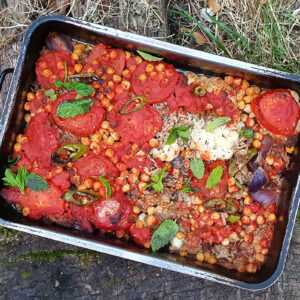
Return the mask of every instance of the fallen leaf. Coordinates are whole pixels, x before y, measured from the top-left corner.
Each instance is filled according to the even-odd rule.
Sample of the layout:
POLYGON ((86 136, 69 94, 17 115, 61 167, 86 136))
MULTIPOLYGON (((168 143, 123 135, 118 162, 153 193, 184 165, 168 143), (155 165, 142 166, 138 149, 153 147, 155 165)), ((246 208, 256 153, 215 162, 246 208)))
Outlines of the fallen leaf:
POLYGON ((204 44, 207 42, 205 38, 201 33, 197 31, 192 31, 194 30, 184 27, 179 27, 179 32, 184 33, 189 33, 195 40, 199 45, 203 45, 204 44))
POLYGON ((207 0, 208 7, 211 9, 214 14, 218 12, 219 12, 220 8, 221 8, 217 0, 207 0))

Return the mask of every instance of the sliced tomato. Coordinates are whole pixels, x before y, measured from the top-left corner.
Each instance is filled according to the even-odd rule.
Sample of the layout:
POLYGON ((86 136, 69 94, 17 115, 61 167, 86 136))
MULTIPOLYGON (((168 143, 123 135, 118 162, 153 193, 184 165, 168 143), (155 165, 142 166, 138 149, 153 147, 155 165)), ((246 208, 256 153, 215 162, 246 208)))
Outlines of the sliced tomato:
POLYGON ((38 82, 45 90, 53 88, 56 89, 54 82, 55 79, 63 80, 65 77, 65 63, 66 61, 67 71, 69 75, 74 74, 74 66, 75 62, 72 58, 71 54, 66 51, 61 50, 59 51, 51 51, 47 53, 40 56, 36 63, 36 67, 35 70, 38 82))
POLYGON ((189 174, 192 178, 191 184, 191 187, 197 188, 201 191, 199 191, 199 195, 205 199, 215 199, 213 198, 223 199, 225 198, 227 191, 228 174, 228 170, 225 162, 223 161, 216 161, 210 164, 206 164, 205 168, 205 172, 204 176, 200 179, 195 178, 192 173, 189 169, 189 174), (222 166, 223 170, 223 174, 220 182, 217 184, 211 189, 207 188, 206 185, 207 180, 212 170, 218 166, 222 166))
POLYGON ((139 171, 143 171, 145 167, 149 168, 150 170, 154 165, 154 163, 148 158, 146 154, 141 155, 135 154, 133 157, 129 158, 128 159, 126 155, 122 155, 121 159, 130 169, 134 168, 138 170, 139 171))
POLYGON ((270 90, 258 96, 253 100, 251 104, 252 110, 261 125, 268 130, 276 134, 281 135, 292 135, 298 123, 300 116, 300 112, 299 105, 296 101, 291 94, 290 90, 280 89, 276 89, 274 90, 270 90))
POLYGON ((230 117, 233 120, 228 124, 236 123, 239 119, 239 112, 236 106, 230 99, 226 91, 221 91, 219 95, 206 91, 205 95, 201 96, 194 96, 191 90, 197 84, 185 85, 183 76, 179 81, 175 89, 175 97, 171 96, 167 101, 168 106, 171 112, 176 111, 180 107, 184 108, 184 110, 194 114, 204 113, 202 112, 208 111, 212 108, 217 115, 230 117))
POLYGON ((117 177, 118 175, 118 171, 114 165, 103 156, 101 156, 93 154, 89 154, 89 155, 83 157, 76 161, 73 165, 77 170, 77 173, 80 177, 82 182, 83 180, 89 177, 104 175, 111 177, 117 177))
POLYGON ((25 134, 28 138, 28 142, 23 144, 22 145, 22 149, 27 157, 31 162, 36 161, 40 165, 48 168, 51 164, 51 157, 52 153, 56 151, 60 147, 59 138, 59 133, 55 127, 51 126, 52 118, 50 114, 46 113, 38 113, 36 116, 32 117, 26 129, 25 134))
POLYGON ((55 123, 62 129, 67 131, 77 136, 85 136, 89 135, 93 133, 99 129, 105 117, 105 111, 102 106, 100 102, 92 97, 88 97, 93 100, 93 105, 90 110, 90 111, 72 118, 61 118, 56 115, 57 109, 60 104, 64 101, 69 100, 75 100, 77 93, 74 91, 72 91, 59 97, 54 104, 52 108, 52 112, 55 123))
POLYGON ((181 78, 176 86, 175 91, 175 97, 170 97, 167 101, 170 111, 171 112, 177 111, 179 107, 184 107, 186 111, 187 111, 194 114, 198 114, 204 112, 205 109, 207 104, 207 101, 205 96, 202 97, 194 96, 191 91, 192 87, 193 86, 184 84, 183 78, 181 75, 181 78))
POLYGON ((150 228, 151 227, 144 227, 138 228, 134 223, 130 228, 129 230, 131 235, 133 238, 134 242, 140 245, 149 244, 151 243, 151 238, 152 234, 150 228))
POLYGON ((22 195, 18 188, 12 187, 7 188, 2 190, 3 195, 7 201, 29 208, 30 212, 28 217, 35 219, 39 219, 44 216, 52 217, 56 219, 62 218, 64 214, 66 209, 65 202, 61 197, 61 191, 57 189, 54 185, 50 183, 50 189, 43 191, 34 191, 28 188, 25 188, 25 193, 22 195))
POLYGON ((102 74, 106 72, 109 67, 113 69, 113 74, 121 75, 125 65, 126 56, 124 51, 120 49, 113 49, 108 46, 104 44, 97 44, 93 49, 90 54, 88 58, 87 62, 83 69, 83 73, 94 73, 101 76, 102 74))
POLYGON ((58 174, 54 171, 52 172, 53 176, 51 179, 51 183, 52 182, 63 192, 69 189, 71 184, 69 180, 70 174, 69 176, 69 172, 66 171, 62 171, 64 172, 58 174))
POLYGON ((177 84, 179 78, 179 74, 172 65, 166 63, 160 62, 152 62, 144 61, 139 64, 133 72, 132 77, 132 88, 135 95, 139 96, 143 95, 147 97, 149 104, 153 104, 162 102, 166 100, 174 93, 176 84, 177 84))
POLYGON ((113 196, 108 200, 104 200, 100 202, 96 202, 93 205, 94 210, 94 214, 92 218, 92 221, 96 228, 100 229, 105 230, 115 231, 119 229, 127 229, 131 226, 132 222, 133 213, 133 209, 131 204, 124 195, 119 194, 114 196, 113 196))
POLYGON ((146 105, 142 107, 142 108, 135 112, 124 115, 120 115, 119 111, 128 99, 123 99, 125 100, 120 101, 115 105, 113 110, 109 114, 109 120, 110 124, 114 130, 120 134, 122 141, 127 143, 129 142, 136 143, 140 145, 148 141, 153 137, 161 130, 162 126, 162 120, 161 116, 157 110, 150 105, 146 105))

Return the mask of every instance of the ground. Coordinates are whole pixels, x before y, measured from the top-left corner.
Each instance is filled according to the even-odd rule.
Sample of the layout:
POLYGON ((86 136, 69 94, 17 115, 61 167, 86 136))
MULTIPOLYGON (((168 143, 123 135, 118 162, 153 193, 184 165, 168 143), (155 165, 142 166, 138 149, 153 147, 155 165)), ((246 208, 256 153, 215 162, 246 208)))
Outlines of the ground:
MULTIPOLYGON (((258 292, 250 292, 225 286, 211 282, 104 254, 90 251, 31 235, 0 228, 0 299, 65 299, 78 298, 105 299, 109 298, 118 299, 251 299, 300 299, 300 281, 300 224, 298 220, 297 229, 294 233, 284 271, 278 282, 268 289, 258 292)), ((157 38, 163 39, 219 54, 225 54, 206 35, 207 43, 200 46, 190 34, 184 37, 174 29, 174 15, 171 11, 178 7, 186 9, 191 17, 196 17, 200 6, 206 5, 206 1, 173 1, 168 4, 163 1, 107 0, 97 1, 91 0, 83 1, 51 0, 52 6, 50 13, 72 14, 72 16, 157 38)), ((0 71, 15 65, 24 29, 37 15, 37 7, 41 15, 49 13, 47 1, 24 1, 2 0, 0 14, 0 71), (14 14, 4 6, 6 2, 10 8, 15 7, 14 14), (6 32, 10 32, 10 36, 5 38, 6 32)), ((236 18, 240 23, 233 27, 237 30, 242 28, 240 19, 244 17, 241 13, 234 11, 234 7, 229 10, 230 0, 224 0, 221 5, 220 20, 226 20, 226 8, 228 20, 236 13, 236 18)), ((233 45, 223 36, 223 43, 232 57, 241 57, 249 61, 259 59, 252 55, 244 58, 242 46, 235 52, 233 45)), ((283 46, 290 48, 289 59, 295 58, 299 60, 299 48, 293 48, 293 40, 283 46)), ((9 76, 0 95, 0 116, 9 83, 9 76)), ((291 33, 290 40, 296 29, 295 42, 299 37, 299 17, 291 33)), ((285 1, 291 10, 299 8, 299 1, 290 1, 285 1)), ((198 30, 193 22, 179 23, 186 28, 198 30)), ((254 61, 269 66, 273 60, 266 60, 267 55, 261 57, 261 61, 254 61)), ((275 21, 281 18, 275 7, 271 6, 275 21)), ((297 60, 290 67, 289 72, 297 71, 297 60)), ((273 53, 277 64, 281 57, 279 52, 273 53)), ((218 40, 222 38, 222 32, 213 31, 218 40)), ((245 5, 245 10, 250 11, 251 7, 249 0, 249 7, 245 5)), ((252 36, 246 35, 250 42, 252 36)), ((269 47, 267 42, 264 46, 269 47)), ((242 0, 240 4, 246 3, 242 0)), ((275 63, 271 66, 276 67, 275 63)))

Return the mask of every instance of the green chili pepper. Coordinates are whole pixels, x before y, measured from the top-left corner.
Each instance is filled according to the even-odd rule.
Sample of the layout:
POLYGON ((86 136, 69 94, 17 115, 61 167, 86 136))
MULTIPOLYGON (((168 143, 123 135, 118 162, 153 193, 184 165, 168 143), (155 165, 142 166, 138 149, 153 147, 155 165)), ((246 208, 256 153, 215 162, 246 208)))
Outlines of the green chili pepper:
POLYGON ((195 96, 204 96, 206 94, 206 90, 203 86, 199 85, 196 85, 191 88, 191 93, 195 96))
POLYGON ((87 146, 80 144, 69 144, 62 147, 58 150, 52 154, 51 159, 54 164, 65 164, 69 162, 73 162, 77 160, 81 157, 87 152, 89 148, 87 146))
POLYGON ((138 97, 134 97, 128 100, 119 111, 119 114, 124 115, 135 112, 136 111, 140 109, 144 106, 145 106, 147 102, 147 98, 144 96, 136 96, 138 97), (128 107, 130 104, 134 104, 134 106, 132 109, 128 109, 128 107))
POLYGON ((241 217, 238 215, 230 215, 228 219, 228 220, 230 223, 234 223, 240 220, 241 217))
POLYGON ((64 192, 64 194, 60 197, 64 200, 69 203, 79 206, 87 206, 91 204, 96 201, 101 200, 101 196, 98 194, 92 191, 88 190, 84 191, 85 192, 76 190, 74 191, 71 190, 64 192))
POLYGON ((236 206, 231 200, 213 199, 208 201, 204 204, 204 206, 205 208, 211 210, 221 212, 231 213, 235 213, 237 211, 237 207, 236 206))

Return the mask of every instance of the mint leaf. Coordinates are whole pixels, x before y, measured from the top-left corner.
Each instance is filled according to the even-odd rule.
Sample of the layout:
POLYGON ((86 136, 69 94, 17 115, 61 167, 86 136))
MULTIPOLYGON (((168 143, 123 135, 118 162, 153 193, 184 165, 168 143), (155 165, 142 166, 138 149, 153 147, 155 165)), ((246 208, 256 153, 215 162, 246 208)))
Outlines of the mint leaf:
POLYGON ((57 89, 59 89, 63 87, 64 85, 65 84, 61 81, 57 79, 56 80, 55 78, 54 83, 57 89))
POLYGON ((73 118, 77 116, 78 115, 83 114, 89 111, 93 105, 93 101, 89 98, 85 99, 79 100, 70 100, 64 101, 58 106, 56 114, 58 117, 65 118, 73 118))
POLYGON ((17 174, 13 173, 10 169, 6 169, 5 172, 5 177, 3 178, 2 179, 4 183, 4 185, 9 186, 14 186, 18 187, 22 194, 24 194, 25 184, 25 177, 28 172, 27 171, 23 166, 20 166, 17 174))
POLYGON ((164 187, 162 181, 164 174, 167 168, 166 166, 163 168, 157 173, 152 177, 151 176, 152 183, 149 184, 144 188, 153 187, 156 192, 160 192, 162 191, 164 187))
POLYGON ((249 139, 253 139, 254 137, 254 133, 253 129, 249 128, 245 126, 239 131, 239 133, 240 135, 249 139))
POLYGON ((214 120, 207 126, 206 130, 207 132, 211 132, 215 129, 230 122, 231 120, 231 118, 229 117, 220 117, 214 120))
POLYGON ((186 193, 191 192, 196 193, 200 191, 200 189, 196 188, 190 186, 191 179, 189 178, 186 183, 184 187, 180 192, 182 193, 186 193))
POLYGON ((44 94, 48 97, 49 97, 51 102, 55 101, 57 98, 57 96, 54 90, 55 89, 51 89, 47 90, 44 94))
POLYGON ((110 184, 108 180, 104 178, 105 174, 104 176, 100 176, 99 179, 103 184, 105 186, 106 192, 106 200, 110 200, 109 199, 111 195, 111 188, 110 184))
POLYGON ((17 163, 20 159, 21 158, 19 155, 14 158, 11 158, 9 155, 7 162, 8 160, 8 165, 10 168, 17 164, 17 163))
POLYGON ((137 50, 137 53, 144 59, 148 61, 162 61, 163 59, 163 57, 160 58, 144 52, 140 50, 137 50))
POLYGON ((201 158, 196 159, 196 158, 192 160, 190 164, 190 168, 193 174, 196 178, 201 179, 203 177, 205 170, 204 164, 201 158))
POLYGON ((169 145, 173 144, 179 137, 183 139, 187 144, 188 140, 187 138, 190 137, 191 133, 192 132, 188 131, 192 126, 192 125, 189 126, 187 126, 173 127, 170 131, 169 135, 167 139, 166 144, 169 145))
POLYGON ((151 240, 151 247, 153 252, 157 251, 158 250, 168 244, 176 235, 179 229, 178 225, 174 219, 174 221, 169 219, 165 220, 153 234, 151 240))
POLYGON ((43 178, 38 175, 33 173, 30 173, 26 175, 25 179, 25 183, 26 187, 27 187, 34 191, 44 191, 49 189, 50 188, 48 184, 43 178))
POLYGON ((54 83, 55 83, 55 85, 58 89, 62 87, 64 87, 67 89, 71 90, 75 90, 77 93, 76 99, 78 99, 85 96, 88 96, 94 92, 95 90, 94 88, 82 82, 73 81, 69 82, 63 82, 59 80, 56 79, 54 83))
POLYGON ((217 167, 213 169, 207 180, 206 185, 207 188, 210 189, 211 189, 220 182, 223 174, 223 170, 222 166, 217 166, 217 167))

